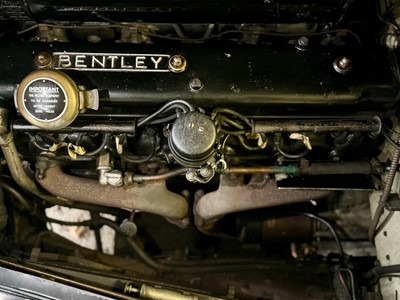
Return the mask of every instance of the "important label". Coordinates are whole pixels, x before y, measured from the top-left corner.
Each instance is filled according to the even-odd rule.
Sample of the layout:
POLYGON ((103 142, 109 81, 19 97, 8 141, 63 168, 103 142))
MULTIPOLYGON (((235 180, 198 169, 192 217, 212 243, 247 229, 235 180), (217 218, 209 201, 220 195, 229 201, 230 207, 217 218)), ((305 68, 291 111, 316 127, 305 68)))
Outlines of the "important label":
POLYGON ((41 121, 51 121, 57 119, 64 112, 66 105, 67 97, 62 87, 56 82, 50 79, 36 79, 27 85, 24 91, 23 96, 23 103, 26 110, 32 117, 41 121))

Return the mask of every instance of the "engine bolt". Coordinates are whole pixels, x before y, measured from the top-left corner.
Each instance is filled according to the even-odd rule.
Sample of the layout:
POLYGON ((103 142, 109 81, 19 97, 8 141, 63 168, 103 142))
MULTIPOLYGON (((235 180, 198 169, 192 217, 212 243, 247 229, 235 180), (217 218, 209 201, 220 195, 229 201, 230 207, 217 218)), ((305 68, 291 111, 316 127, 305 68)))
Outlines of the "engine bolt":
POLYGON ((212 176, 213 172, 211 171, 213 171, 210 167, 206 166, 205 166, 201 168, 199 172, 202 177, 207 178, 211 176, 212 176))
POLYGON ((189 84, 190 90, 194 92, 199 91, 203 88, 203 84, 201 80, 198 78, 194 78, 190 80, 189 84))
POLYGON ((299 38, 298 41, 299 46, 307 46, 309 43, 309 41, 307 37, 305 36, 303 36, 299 38))
POLYGON ((304 36, 303 36, 299 38, 298 38, 297 42, 295 46, 296 49, 301 51, 305 51, 307 46, 309 45, 309 41, 308 37, 304 36))
POLYGON ((46 52, 40 52, 35 56, 34 63, 38 68, 47 68, 53 66, 54 62, 54 59, 52 55, 46 52))
POLYGON ((336 58, 333 64, 335 71, 341 74, 346 74, 352 69, 353 65, 352 60, 351 62, 350 58, 343 56, 344 57, 340 57, 336 58))
POLYGON ((181 55, 173 55, 169 60, 169 68, 172 72, 177 73, 178 73, 182 72, 186 70, 187 64, 186 59, 181 55))
POLYGON ((190 182, 195 182, 196 172, 194 171, 188 171, 185 176, 186 176, 186 179, 190 182))

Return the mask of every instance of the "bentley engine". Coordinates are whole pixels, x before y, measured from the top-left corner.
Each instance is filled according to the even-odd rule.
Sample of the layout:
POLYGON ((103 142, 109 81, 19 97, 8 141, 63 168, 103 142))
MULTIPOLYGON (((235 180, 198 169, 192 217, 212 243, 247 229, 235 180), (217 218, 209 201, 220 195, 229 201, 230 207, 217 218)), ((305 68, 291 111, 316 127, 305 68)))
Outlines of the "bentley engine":
POLYGON ((398 114, 400 95, 399 56, 400 2, 396 0, 334 0, 168 1, 128 1, 0 0, 0 231, 0 294, 29 299, 90 299, 94 297, 102 299, 397 299, 399 291, 400 263, 398 229, 400 225, 399 173, 400 141, 398 114))

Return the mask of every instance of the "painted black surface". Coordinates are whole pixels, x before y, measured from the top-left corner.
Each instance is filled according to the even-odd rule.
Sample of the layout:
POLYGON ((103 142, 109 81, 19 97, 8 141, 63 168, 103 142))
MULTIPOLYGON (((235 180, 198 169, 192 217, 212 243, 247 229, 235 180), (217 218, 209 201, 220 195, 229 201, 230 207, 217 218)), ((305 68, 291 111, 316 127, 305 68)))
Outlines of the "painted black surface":
POLYGON ((52 52, 63 52, 153 54, 183 55, 187 60, 188 66, 185 72, 179 73, 111 72, 107 71, 71 70, 65 71, 79 85, 100 90, 100 109, 112 108, 114 113, 129 112, 146 113, 173 99, 183 99, 203 108, 225 107, 240 109, 243 113, 257 115, 284 115, 313 114, 339 115, 360 112, 387 111, 397 103, 399 96, 396 61, 388 49, 382 48, 360 48, 341 46, 325 46, 311 47, 305 51, 297 51, 294 46, 263 46, 241 45, 234 46, 186 45, 164 46, 144 45, 48 43, 11 43, 0 45, 0 64, 4 70, 0 73, 0 97, 12 103, 15 86, 34 69, 33 61, 36 54, 43 51, 52 52), (337 73, 333 67, 334 59, 340 56, 346 56, 352 59, 354 68, 346 75, 337 73), (199 91, 193 92, 188 84, 192 78, 200 78, 204 87, 199 91))
POLYGON ((310 21, 337 21, 342 13, 345 0, 325 0, 321 1, 313 0, 235 0, 201 0, 197 1, 183 0, 162 1, 158 0, 141 1, 121 0, 111 2, 106 0, 90 1, 68 0, 1 0, 1 13, 10 19, 19 19, 23 16, 29 15, 37 21, 50 21, 54 20, 73 21, 103 21, 108 20, 130 22, 142 21, 146 22, 197 23, 205 23, 224 22, 228 23, 255 22, 289 22, 293 23, 310 21))
POLYGON ((49 121, 57 119, 63 112, 66 106, 67 97, 61 86, 56 82, 52 80, 46 79, 38 79, 33 81, 27 85, 24 91, 23 98, 24 96, 23 103, 26 111, 33 117, 39 120, 44 121, 49 121))

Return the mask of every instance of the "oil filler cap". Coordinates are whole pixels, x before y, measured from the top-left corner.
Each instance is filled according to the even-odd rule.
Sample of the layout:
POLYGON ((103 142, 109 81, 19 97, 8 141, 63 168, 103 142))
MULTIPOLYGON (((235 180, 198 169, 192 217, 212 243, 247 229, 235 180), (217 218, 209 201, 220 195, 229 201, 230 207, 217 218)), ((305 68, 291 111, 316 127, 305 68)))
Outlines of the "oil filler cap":
POLYGON ((91 90, 87 91, 80 89, 74 81, 69 76, 62 72, 54 70, 36 70, 25 77, 19 85, 15 93, 15 104, 22 116, 31 124, 44 129, 53 130, 64 128, 73 122, 76 118, 80 111, 88 108, 93 109, 98 109, 99 98, 97 90, 91 90))

